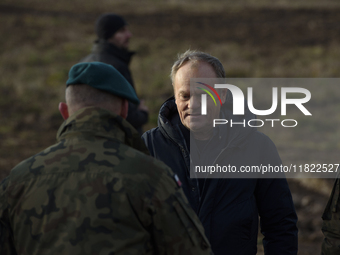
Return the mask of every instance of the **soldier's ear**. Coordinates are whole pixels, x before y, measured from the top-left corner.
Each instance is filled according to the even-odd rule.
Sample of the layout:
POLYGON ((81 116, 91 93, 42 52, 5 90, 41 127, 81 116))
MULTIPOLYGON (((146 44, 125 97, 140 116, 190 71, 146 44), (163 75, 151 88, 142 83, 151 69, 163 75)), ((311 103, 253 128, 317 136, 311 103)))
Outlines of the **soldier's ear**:
POLYGON ((69 115, 68 108, 67 104, 63 102, 60 102, 59 105, 59 110, 61 114, 64 119, 64 120, 68 119, 69 115))
POLYGON ((128 100, 124 99, 122 100, 121 111, 120 116, 124 118, 125 119, 127 118, 128 114, 128 100))

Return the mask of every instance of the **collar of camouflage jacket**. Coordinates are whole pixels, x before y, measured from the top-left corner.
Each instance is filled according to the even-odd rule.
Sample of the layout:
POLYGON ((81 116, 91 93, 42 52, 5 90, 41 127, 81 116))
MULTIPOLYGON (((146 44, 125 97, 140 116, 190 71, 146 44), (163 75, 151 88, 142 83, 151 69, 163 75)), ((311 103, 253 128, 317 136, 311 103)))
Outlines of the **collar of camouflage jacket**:
POLYGON ((91 136, 96 136, 118 141, 134 148, 146 154, 149 154, 148 151, 140 137, 139 133, 133 128, 133 126, 120 116, 102 108, 96 107, 86 107, 76 112, 67 119, 60 127, 57 134, 57 140, 61 140, 66 139, 71 136, 74 136, 76 132, 86 133, 91 136))

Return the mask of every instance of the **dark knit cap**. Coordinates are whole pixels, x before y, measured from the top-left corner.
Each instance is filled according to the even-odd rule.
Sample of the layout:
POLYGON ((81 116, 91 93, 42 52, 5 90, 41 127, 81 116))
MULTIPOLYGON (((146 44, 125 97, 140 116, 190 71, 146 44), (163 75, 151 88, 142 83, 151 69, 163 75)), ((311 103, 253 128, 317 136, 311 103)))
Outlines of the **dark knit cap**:
POLYGON ((78 85, 85 84, 97 89, 102 90, 117 96, 128 100, 136 104, 139 104, 139 100, 133 88, 130 84, 115 68, 110 65, 104 63, 98 62, 92 62, 88 63, 79 63, 73 66, 72 67, 69 72, 69 77, 66 83, 66 86, 71 85, 78 85))
POLYGON ((111 13, 101 15, 97 20, 96 25, 96 34, 97 32, 98 39, 102 39, 106 40, 108 39, 121 28, 128 24, 126 22, 121 16, 111 13))

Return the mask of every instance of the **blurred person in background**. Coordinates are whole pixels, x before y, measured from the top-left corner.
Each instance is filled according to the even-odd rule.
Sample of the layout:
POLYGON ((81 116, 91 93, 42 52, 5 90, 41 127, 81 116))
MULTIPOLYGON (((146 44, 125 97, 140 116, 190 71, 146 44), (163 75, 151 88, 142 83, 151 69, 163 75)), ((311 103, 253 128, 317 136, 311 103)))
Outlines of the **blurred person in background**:
POLYGON ((0 255, 19 254, 71 254, 75 255, 92 254, 211 254, 210 244, 204 235, 203 227, 188 203, 177 178, 166 165, 142 152, 148 152, 137 131, 125 120, 128 110, 128 101, 138 104, 138 99, 133 89, 122 75, 110 65, 98 62, 77 64, 70 69, 66 92, 66 103, 60 103, 59 109, 65 121, 61 126, 57 134, 58 143, 23 161, 12 169, 9 176, 0 183, 0 255))
POLYGON ((332 191, 331 195, 324 212, 322 217, 323 221, 322 227, 322 231, 325 237, 322 244, 322 255, 336 255, 340 254, 340 200, 339 202, 340 194, 340 181, 339 176, 335 182, 332 191))
MULTIPOLYGON (((112 65, 114 67, 125 77, 134 89, 134 84, 131 73, 129 69, 129 64, 134 53, 128 50, 130 39, 132 34, 128 28, 127 24, 123 17, 113 13, 108 13, 100 16, 96 22, 96 33, 98 38, 95 42, 91 53, 79 62, 90 62, 97 61, 112 65)), ((142 99, 139 105, 129 102, 129 110, 127 119, 137 130, 141 135, 143 132, 142 126, 148 122, 148 109, 142 99)))
POLYGON ((158 127, 144 133, 142 137, 151 155, 167 164, 179 177, 182 182, 184 191, 192 207, 201 220, 213 251, 215 255, 233 255, 237 254, 252 255, 257 254, 258 234, 258 221, 260 216, 261 231, 264 236, 263 243, 265 255, 297 254, 298 246, 298 240, 297 217, 288 184, 284 177, 273 179, 261 178, 236 179, 224 178, 190 178, 190 167, 191 161, 195 155, 201 160, 205 158, 211 162, 216 162, 221 166, 234 166, 238 169, 243 165, 254 166, 265 165, 280 166, 282 163, 275 146, 269 138, 252 127, 245 127, 238 125, 226 128, 213 129, 212 120, 216 118, 232 120, 240 123, 256 117, 247 109, 244 115, 233 115, 232 95, 226 90, 221 91, 221 105, 214 105, 213 100, 208 101, 207 115, 201 115, 201 102, 195 93, 202 93, 200 89, 192 95, 190 89, 190 78, 225 78, 225 70, 218 59, 206 53, 194 51, 188 51, 178 57, 172 68, 171 77, 174 90, 174 95, 163 104, 159 112, 158 127))

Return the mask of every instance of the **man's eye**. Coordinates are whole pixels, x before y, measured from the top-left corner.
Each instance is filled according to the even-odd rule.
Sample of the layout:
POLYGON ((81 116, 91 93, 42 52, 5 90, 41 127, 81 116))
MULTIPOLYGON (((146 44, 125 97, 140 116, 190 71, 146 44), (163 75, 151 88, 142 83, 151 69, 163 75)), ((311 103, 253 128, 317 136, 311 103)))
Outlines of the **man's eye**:
POLYGON ((191 97, 188 95, 181 95, 181 97, 183 100, 187 100, 191 97))

